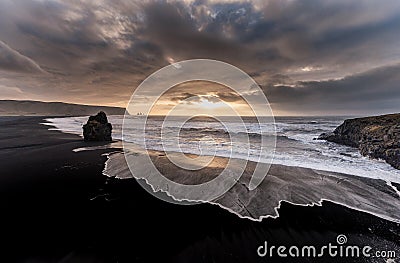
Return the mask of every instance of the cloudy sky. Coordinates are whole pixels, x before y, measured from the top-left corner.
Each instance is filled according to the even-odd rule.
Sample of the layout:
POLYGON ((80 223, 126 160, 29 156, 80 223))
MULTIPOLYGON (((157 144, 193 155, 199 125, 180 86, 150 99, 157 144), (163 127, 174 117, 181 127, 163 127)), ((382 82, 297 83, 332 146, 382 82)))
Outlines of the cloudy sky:
MULTIPOLYGON (((301 114, 322 115, 326 114, 363 115, 393 112, 400 112, 400 0, 368 0, 269 0, 247 1, 222 0, 152 1, 114 0, 105 1, 73 0, 68 1, 48 0, 0 0, 0 99, 24 99, 50 101, 60 101, 85 104, 125 106, 136 87, 151 73, 173 62, 196 58, 206 58, 220 60, 241 68, 256 80, 268 98, 275 113, 284 115, 301 114)), ((209 101, 203 96, 202 103, 212 103, 215 97, 235 101, 229 91, 212 92, 209 101)), ((182 93, 192 94, 199 91, 199 87, 194 88, 187 84, 182 93)), ((179 103, 179 93, 170 102, 179 103)))

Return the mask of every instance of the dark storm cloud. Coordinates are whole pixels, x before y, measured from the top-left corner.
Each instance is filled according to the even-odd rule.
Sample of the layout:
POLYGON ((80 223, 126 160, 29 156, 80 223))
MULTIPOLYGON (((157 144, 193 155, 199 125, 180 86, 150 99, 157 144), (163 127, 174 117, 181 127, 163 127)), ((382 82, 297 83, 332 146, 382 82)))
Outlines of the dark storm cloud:
POLYGON ((219 59, 238 65, 251 73, 262 71, 269 74, 283 73, 306 79, 308 74, 301 74, 300 67, 320 65, 320 70, 312 73, 317 76, 330 77, 344 76, 354 70, 367 70, 372 66, 367 64, 394 62, 390 54, 398 54, 400 27, 399 3, 386 1, 376 4, 368 2, 336 1, 307 1, 268 1, 257 9, 251 2, 213 3, 202 1, 195 2, 191 5, 159 3, 148 5, 146 9, 147 24, 146 31, 155 42, 162 43, 163 50, 171 56, 181 59, 204 57, 219 59))
POLYGON ((337 80, 317 81, 301 81, 292 86, 279 85, 264 87, 265 92, 270 102, 279 108, 288 110, 306 112, 316 112, 316 109, 322 108, 334 113, 369 112, 373 113, 376 112, 399 111, 400 99, 400 64, 379 68, 337 80))
MULTIPOLYGON (((120 0, 112 1, 2 0, 0 6, 0 85, 19 88, 14 98, 25 92, 47 100, 64 100, 72 102, 97 104, 102 103, 123 105, 129 98, 134 88, 151 73, 172 61, 196 58, 208 58, 226 61, 246 71, 272 95, 271 99, 279 109, 294 110, 290 103, 308 103, 303 108, 313 107, 316 111, 324 109, 323 103, 309 103, 310 98, 323 100, 324 96, 331 97, 328 105, 342 104, 350 110, 361 110, 366 108, 365 100, 357 100, 354 94, 361 93, 363 97, 382 102, 388 96, 387 88, 393 86, 392 77, 374 82, 371 77, 377 78, 384 74, 371 73, 371 69, 400 62, 400 2, 396 0, 368 1, 328 0, 324 1, 304 0, 233 1, 213 0, 179 1, 138 1, 120 0), (352 103, 340 97, 336 91, 344 89, 348 89, 352 103), (21 72, 45 71, 49 73, 44 77, 24 75, 21 72), (353 80, 351 89, 346 84, 353 80), (375 85, 362 85, 365 81, 375 85)), ((234 102, 238 99, 228 92, 220 92, 219 97, 234 102)), ((387 99, 384 105, 389 105, 393 100, 387 99)), ((13 89, 8 89, 7 98, 13 89)), ((381 104, 371 104, 379 108, 381 104)), ((188 94, 194 93, 189 89, 188 94)))
MULTIPOLYGON (((125 31, 129 32, 130 22, 124 18, 115 18, 116 14, 102 6, 78 1, 72 1, 67 3, 52 1, 21 1, 9 2, 5 1, 1 9, 4 13, 12 9, 13 13, 11 18, 8 14, 0 14, 3 18, 9 16, 9 21, 14 22, 10 25, 17 33, 0 32, 0 38, 9 38, 10 43, 22 50, 39 62, 49 68, 59 69, 68 73, 74 73, 82 71, 89 72, 92 66, 100 63, 111 64, 117 60, 123 58, 123 50, 122 46, 131 44, 130 36, 124 35, 125 31)), ((118 69, 123 69, 127 64, 122 61, 118 69)))

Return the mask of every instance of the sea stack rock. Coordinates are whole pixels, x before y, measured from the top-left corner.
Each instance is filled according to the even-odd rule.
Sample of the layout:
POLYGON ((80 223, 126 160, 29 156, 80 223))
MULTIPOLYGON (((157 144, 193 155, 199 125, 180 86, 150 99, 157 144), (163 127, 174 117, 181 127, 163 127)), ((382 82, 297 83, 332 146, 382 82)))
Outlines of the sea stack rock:
POLYGON ((384 160, 395 168, 400 169, 400 114, 391 114, 379 116, 350 119, 346 120, 331 133, 327 134, 321 134, 319 139, 322 139, 333 142, 354 147, 358 147, 362 155, 384 160))
POLYGON ((86 124, 83 125, 83 132, 84 140, 87 141, 112 141, 112 136, 111 138, 112 130, 112 126, 108 121, 106 114, 102 111, 97 114, 98 115, 90 116, 86 124))

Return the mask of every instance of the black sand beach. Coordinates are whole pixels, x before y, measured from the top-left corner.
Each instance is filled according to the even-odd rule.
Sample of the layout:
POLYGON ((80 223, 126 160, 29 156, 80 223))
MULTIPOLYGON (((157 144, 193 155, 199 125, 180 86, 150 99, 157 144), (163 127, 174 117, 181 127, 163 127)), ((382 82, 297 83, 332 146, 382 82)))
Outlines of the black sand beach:
POLYGON ((156 199, 139 186, 134 179, 118 180, 101 175, 107 157, 101 154, 117 150, 113 149, 73 152, 75 148, 99 145, 85 142, 78 136, 70 135, 55 131, 48 131, 48 127, 38 124, 44 120, 40 117, 1 117, 0 122, 0 209, 1 213, 0 226, 1 235, 0 262, 197 262, 386 262, 382 259, 360 258, 347 259, 341 258, 309 258, 289 260, 284 258, 259 258, 256 249, 266 241, 273 245, 325 245, 330 242, 336 243, 337 234, 346 234, 349 244, 368 245, 374 248, 400 251, 400 228, 398 224, 325 201, 321 207, 303 207, 283 203, 279 211, 280 217, 276 219, 269 218, 259 222, 242 219, 214 205, 178 206, 156 199))

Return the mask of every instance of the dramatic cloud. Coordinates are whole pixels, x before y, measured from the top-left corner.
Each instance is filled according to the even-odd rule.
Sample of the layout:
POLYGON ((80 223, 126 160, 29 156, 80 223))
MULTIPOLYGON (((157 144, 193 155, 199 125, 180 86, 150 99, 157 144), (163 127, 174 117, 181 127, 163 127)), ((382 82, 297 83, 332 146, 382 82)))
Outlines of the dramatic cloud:
POLYGON ((34 61, 12 49, 4 43, 0 41, 0 70, 4 70, 21 72, 28 73, 45 73, 34 61))
MULTIPOLYGON (((283 0, 225 1, 221 0, 143 1, 117 0, 113 1, 3 0, 0 4, 0 82, 7 92, 0 91, 0 97, 25 97, 30 94, 35 98, 79 103, 100 104, 125 106, 136 86, 155 70, 176 61, 195 58, 207 58, 221 60, 232 64, 246 71, 263 87, 277 112, 288 114, 302 110, 311 113, 322 113, 336 111, 353 113, 394 110, 398 102, 388 90, 394 91, 397 66, 390 66, 400 62, 400 1, 395 0, 373 1, 323 0, 283 0), (346 99, 338 95, 343 93, 348 93, 346 99), (392 75, 384 74, 389 68, 392 75), (10 94, 16 87, 14 95, 10 94)), ((232 102, 239 100, 227 91, 212 95, 232 102)), ((176 102, 194 91, 189 88, 170 100, 176 102)))

